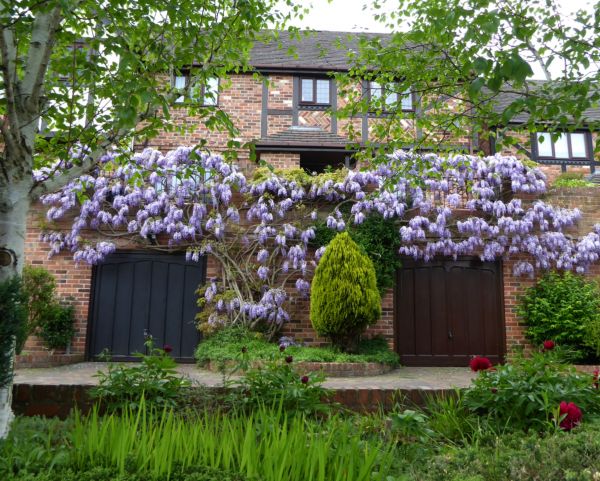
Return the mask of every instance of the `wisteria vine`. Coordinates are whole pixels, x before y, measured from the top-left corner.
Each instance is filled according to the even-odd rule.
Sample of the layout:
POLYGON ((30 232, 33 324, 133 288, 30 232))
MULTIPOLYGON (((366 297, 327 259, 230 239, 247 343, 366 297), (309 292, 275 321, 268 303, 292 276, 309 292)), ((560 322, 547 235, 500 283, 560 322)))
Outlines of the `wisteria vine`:
POLYGON ((50 256, 64 250, 72 252, 75 260, 95 264, 122 245, 138 242, 151 249, 186 249, 188 260, 195 261, 205 254, 214 255, 222 267, 222 278, 211 280, 203 290, 203 303, 212 307, 204 312, 204 325, 208 329, 227 323, 242 322, 252 326, 265 325, 272 335, 290 318, 284 306, 289 297, 290 281, 303 296, 309 294, 309 279, 324 249, 310 253, 317 219, 325 220, 328 228, 343 232, 350 223, 361 224, 372 212, 396 220, 402 243, 399 254, 427 261, 437 256, 477 255, 485 261, 516 256, 515 275, 533 274, 536 269, 559 268, 583 272, 600 258, 600 226, 579 239, 569 234, 581 216, 580 211, 554 207, 540 200, 525 201, 519 197, 542 194, 546 188, 544 175, 511 156, 482 157, 462 155, 441 156, 400 151, 390 156, 387 162, 365 171, 350 171, 327 176, 304 177, 275 171, 255 180, 246 177, 239 168, 220 157, 182 147, 165 155, 149 148, 125 160, 115 154, 106 155, 99 172, 79 178, 58 192, 44 196, 42 202, 49 207, 48 220, 74 219, 68 232, 57 227, 44 232, 42 239, 50 244, 50 256))

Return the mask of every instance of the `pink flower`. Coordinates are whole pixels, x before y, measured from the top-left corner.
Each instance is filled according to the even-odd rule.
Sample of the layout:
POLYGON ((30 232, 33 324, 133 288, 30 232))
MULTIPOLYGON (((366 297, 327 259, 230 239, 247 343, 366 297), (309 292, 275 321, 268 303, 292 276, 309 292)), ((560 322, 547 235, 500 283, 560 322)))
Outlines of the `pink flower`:
POLYGON ((546 352, 547 351, 554 349, 555 345, 555 342, 551 340, 545 340, 543 343, 543 348, 546 352))
POLYGON ((469 365, 472 371, 477 372, 482 370, 486 370, 492 368, 492 364, 490 360, 486 357, 479 356, 475 356, 470 361, 469 365))
POLYGON ((568 431, 572 429, 580 423, 582 418, 582 411, 575 403, 562 401, 559 406, 561 419, 563 418, 560 422, 560 426, 563 430, 568 431))

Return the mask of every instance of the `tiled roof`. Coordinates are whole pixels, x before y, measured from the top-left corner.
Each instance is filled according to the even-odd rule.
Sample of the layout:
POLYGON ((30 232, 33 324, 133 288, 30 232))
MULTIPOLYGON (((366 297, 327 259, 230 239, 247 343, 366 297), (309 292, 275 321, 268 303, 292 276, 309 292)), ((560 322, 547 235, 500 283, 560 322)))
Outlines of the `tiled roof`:
POLYGON ((358 51, 358 40, 362 37, 369 39, 375 38, 388 39, 391 34, 360 32, 304 31, 293 35, 288 31, 276 34, 275 38, 267 42, 257 42, 252 49, 250 56, 250 64, 257 69, 287 69, 291 70, 298 69, 332 71, 348 70, 350 66, 348 59, 349 51, 358 51))
POLYGON ((256 141, 257 148, 268 146, 297 147, 323 147, 344 148, 353 142, 348 139, 319 128, 309 127, 291 127, 289 129, 269 135, 256 141))
MULTIPOLYGON (((502 113, 511 103, 519 98, 519 93, 501 93, 492 100, 494 110, 498 113, 502 113)), ((600 107, 595 107, 584 111, 584 118, 589 121, 600 121, 600 107)), ((523 123, 527 121, 530 116, 526 113, 518 113, 511 121, 511 123, 523 123)), ((534 80, 529 82, 530 89, 534 89, 538 88, 547 82, 543 80, 534 80)))

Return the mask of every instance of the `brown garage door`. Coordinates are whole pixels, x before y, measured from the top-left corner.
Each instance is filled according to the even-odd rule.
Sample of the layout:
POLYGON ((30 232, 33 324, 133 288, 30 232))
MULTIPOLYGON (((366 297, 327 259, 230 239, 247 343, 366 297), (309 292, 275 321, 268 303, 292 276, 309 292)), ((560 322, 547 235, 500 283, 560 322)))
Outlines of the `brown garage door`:
POLYGON ((457 260, 443 260, 424 263, 406 259, 397 276, 395 304, 395 332, 397 349, 403 364, 417 366, 466 366, 473 355, 484 355, 496 364, 504 358, 504 332, 501 271, 500 263, 482 262, 477 259, 457 260))

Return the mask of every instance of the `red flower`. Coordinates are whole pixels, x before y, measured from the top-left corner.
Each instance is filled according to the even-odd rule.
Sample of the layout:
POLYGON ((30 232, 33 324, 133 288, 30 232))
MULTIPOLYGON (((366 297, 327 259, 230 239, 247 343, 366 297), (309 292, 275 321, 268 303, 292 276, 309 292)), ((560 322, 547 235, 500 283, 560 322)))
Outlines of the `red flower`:
POLYGON ((488 358, 480 356, 476 356, 471 359, 469 365, 472 371, 477 372, 482 370, 486 370, 492 368, 492 363, 488 358))
POLYGON ((286 348, 282 343, 280 346, 279 344, 279 350, 280 352, 284 352, 286 348))
POLYGON ((599 369, 595 369, 593 373, 593 384, 595 389, 598 389, 599 385, 600 371, 599 369))
POLYGON ((309 377, 305 375, 300 378, 302 379, 300 379, 303 384, 307 384, 309 381, 309 377))
POLYGON ((580 423, 582 418, 582 412, 576 404, 571 402, 569 403, 562 401, 559 406, 560 412, 560 416, 564 418, 560 422, 560 426, 563 430, 568 431, 572 429, 580 423))
POLYGON ((551 340, 545 340, 543 343, 543 348, 546 352, 547 351, 554 349, 555 345, 555 342, 551 340))
POLYGON ((288 356, 285 358, 285 362, 288 363, 288 364, 293 362, 293 358, 292 356, 288 356))
POLYGON ((498 389, 496 388, 491 388, 491 392, 494 394, 496 394, 498 391, 498 389))
POLYGON ((167 344, 166 343, 163 347, 163 351, 166 353, 168 353, 172 352, 173 348, 171 345, 167 344))

